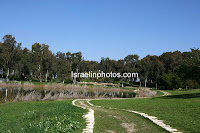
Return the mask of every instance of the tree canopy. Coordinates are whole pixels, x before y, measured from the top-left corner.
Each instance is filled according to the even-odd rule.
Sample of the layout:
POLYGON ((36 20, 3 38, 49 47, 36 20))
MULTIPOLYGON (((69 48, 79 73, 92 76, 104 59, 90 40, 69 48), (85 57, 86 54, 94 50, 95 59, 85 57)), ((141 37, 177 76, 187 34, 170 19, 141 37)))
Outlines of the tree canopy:
MULTIPOLYGON (((71 71, 76 72, 90 72, 88 71, 99 72, 101 71, 106 72, 117 72, 121 73, 128 72, 139 72, 139 79, 143 86, 155 87, 159 87, 165 89, 192 88, 198 88, 200 85, 200 52, 199 48, 191 48, 191 50, 187 52, 173 51, 175 52, 166 52, 159 56, 153 55, 149 55, 139 60, 139 56, 135 54, 128 55, 123 59, 117 60, 113 60, 109 58, 101 58, 101 62, 93 61, 86 61, 82 56, 82 52, 72 53, 68 51, 67 53, 61 52, 54 53, 49 49, 49 45, 37 43, 33 44, 31 50, 25 48, 21 48, 22 44, 17 42, 12 35, 5 35, 0 43, 0 70, 4 73, 1 73, 1 77, 13 79, 24 80, 39 80, 40 82, 44 81, 48 82, 49 81, 72 82, 71 71)), ((111 79, 105 78, 98 79, 90 78, 89 80, 93 81, 102 82, 110 82, 121 81, 134 82, 138 79, 123 79, 115 78, 111 79)), ((76 80, 82 80, 80 78, 76 80)))

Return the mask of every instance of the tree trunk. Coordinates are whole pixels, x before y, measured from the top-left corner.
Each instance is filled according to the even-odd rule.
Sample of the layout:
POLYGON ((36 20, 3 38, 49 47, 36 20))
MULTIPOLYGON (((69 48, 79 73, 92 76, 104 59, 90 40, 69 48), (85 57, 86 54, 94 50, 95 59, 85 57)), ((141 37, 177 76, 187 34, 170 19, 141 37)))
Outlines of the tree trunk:
POLYGON ((7 102, 7 90, 6 88, 5 97, 5 102, 7 102))
POLYGON ((9 73, 9 67, 6 75, 7 80, 8 79, 9 73))
POLYGON ((14 82, 14 79, 16 71, 14 69, 13 72, 14 70, 13 76, 14 74, 13 79, 14 82))
POLYGON ((157 81, 156 83, 156 90, 157 88, 157 81))
POLYGON ((40 79, 40 82, 42 82, 41 77, 40 66, 40 64, 38 69, 40 73, 40 77, 39 75, 40 79))
POLYGON ((40 74, 40 82, 42 82, 41 77, 41 71, 40 74))
POLYGON ((122 87, 124 87, 123 82, 123 78, 122 81, 122 87))
POLYGON ((73 84, 76 84, 76 77, 74 77, 73 84))
POLYGON ((2 79, 3 77, 3 68, 2 70, 2 79))
POLYGON ((140 86, 138 87, 141 87, 141 80, 140 82, 140 86))
POLYGON ((152 88, 152 80, 150 80, 150 88, 152 88))
POLYGON ((145 89, 147 86, 146 87, 147 84, 147 77, 146 75, 145 84, 145 89))
POLYGON ((46 78, 45 82, 47 82, 48 72, 48 71, 47 69, 46 78))

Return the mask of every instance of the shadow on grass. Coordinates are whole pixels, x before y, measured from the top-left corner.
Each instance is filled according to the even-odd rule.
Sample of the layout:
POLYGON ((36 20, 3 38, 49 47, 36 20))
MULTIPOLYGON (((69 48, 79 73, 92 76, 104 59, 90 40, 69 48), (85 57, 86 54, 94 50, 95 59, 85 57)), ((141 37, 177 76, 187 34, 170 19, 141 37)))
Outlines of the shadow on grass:
POLYGON ((172 95, 168 96, 158 97, 157 98, 165 99, 178 98, 187 99, 191 98, 195 98, 199 97, 200 99, 200 93, 194 93, 190 94, 186 94, 172 95))

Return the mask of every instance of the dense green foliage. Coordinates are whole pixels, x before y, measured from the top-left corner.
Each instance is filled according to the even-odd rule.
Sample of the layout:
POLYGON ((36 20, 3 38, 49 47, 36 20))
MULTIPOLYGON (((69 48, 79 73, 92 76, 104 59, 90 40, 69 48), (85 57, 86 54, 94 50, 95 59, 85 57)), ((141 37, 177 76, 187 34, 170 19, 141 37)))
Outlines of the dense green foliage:
POLYGON ((177 75, 172 73, 168 74, 164 73, 160 76, 160 82, 159 82, 161 90, 162 89, 166 89, 164 88, 170 89, 182 87, 183 84, 181 78, 177 75))
MULTIPOLYGON (((70 83, 74 81, 71 77, 71 71, 76 72, 101 72, 99 71, 108 72, 118 72, 122 74, 125 72, 138 72, 140 81, 143 86, 156 87, 167 89, 189 88, 198 88, 200 84, 200 50, 195 48, 188 52, 182 52, 178 51, 170 52, 166 52, 159 56, 155 56, 148 55, 140 60, 138 55, 127 55, 124 59, 118 60, 112 60, 108 58, 102 58, 100 62, 94 61, 85 61, 82 56, 82 52, 72 53, 68 52, 64 53, 61 52, 53 53, 49 50, 49 46, 45 44, 41 44, 37 43, 33 44, 31 50, 21 47, 21 43, 17 43, 15 39, 12 35, 5 35, 3 38, 3 42, 0 42, 0 70, 4 74, 0 73, 2 77, 19 80, 31 80, 43 82, 45 81, 66 82, 70 83)), ((93 78, 86 79, 90 81, 105 82, 112 82, 121 81, 121 83, 126 82, 133 82, 137 80, 133 78, 101 78, 99 79, 93 78)), ((83 80, 80 78, 75 79, 78 81, 83 80)), ((136 85, 135 83, 130 85, 136 85)), ((137 84, 138 87, 141 84, 137 84)))
POLYGON ((26 133, 32 132, 36 133, 47 132, 59 132, 61 133, 74 131, 77 132, 81 132, 81 131, 85 126, 85 122, 82 116, 86 111, 80 108, 76 107, 71 104, 71 100, 66 100, 62 101, 46 101, 24 102, 6 103, 0 105, 0 113, 1 117, 0 122, 0 132, 7 132, 7 131, 19 133, 17 132, 28 132, 26 133))
POLYGON ((152 116, 154 116, 158 117, 158 119, 164 120, 165 123, 168 124, 173 127, 178 129, 179 131, 188 132, 199 132, 200 120, 198 119, 200 114, 199 112, 200 108, 200 89, 195 89, 197 90, 183 90, 167 91, 173 94, 168 96, 162 97, 151 98, 139 99, 133 99, 113 100, 95 100, 91 101, 91 103, 105 107, 109 108, 110 107, 121 109, 126 109, 138 111, 146 113, 152 116))

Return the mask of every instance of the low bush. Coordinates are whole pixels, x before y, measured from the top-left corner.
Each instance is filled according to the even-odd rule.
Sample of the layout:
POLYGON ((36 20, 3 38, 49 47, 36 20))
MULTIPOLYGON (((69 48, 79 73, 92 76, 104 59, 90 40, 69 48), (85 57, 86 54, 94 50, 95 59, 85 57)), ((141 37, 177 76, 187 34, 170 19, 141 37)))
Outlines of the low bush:
POLYGON ((37 123, 31 123, 26 127, 21 129, 21 133, 30 133, 41 132, 45 133, 43 132, 53 133, 57 132, 62 133, 67 133, 77 131, 75 130, 80 129, 80 124, 82 124, 76 121, 74 121, 69 117, 65 115, 62 115, 58 117, 56 116, 52 118, 48 118, 37 123))

